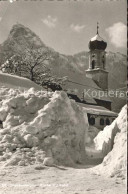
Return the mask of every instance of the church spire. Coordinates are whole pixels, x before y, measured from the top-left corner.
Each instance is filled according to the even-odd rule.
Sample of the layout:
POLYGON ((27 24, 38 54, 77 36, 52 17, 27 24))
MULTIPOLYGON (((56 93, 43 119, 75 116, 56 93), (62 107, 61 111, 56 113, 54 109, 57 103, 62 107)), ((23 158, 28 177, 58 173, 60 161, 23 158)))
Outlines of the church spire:
POLYGON ((104 41, 99 35, 99 24, 97 21, 97 27, 96 31, 97 33, 89 42, 89 50, 90 48, 89 57, 89 67, 87 71, 86 69, 86 75, 87 77, 92 79, 102 90, 106 90, 108 87, 108 72, 106 70, 106 52, 105 50, 107 46, 107 42, 104 41))
POLYGON ((98 32, 99 27, 99 23, 97 21, 97 33, 99 36, 99 30, 98 32))

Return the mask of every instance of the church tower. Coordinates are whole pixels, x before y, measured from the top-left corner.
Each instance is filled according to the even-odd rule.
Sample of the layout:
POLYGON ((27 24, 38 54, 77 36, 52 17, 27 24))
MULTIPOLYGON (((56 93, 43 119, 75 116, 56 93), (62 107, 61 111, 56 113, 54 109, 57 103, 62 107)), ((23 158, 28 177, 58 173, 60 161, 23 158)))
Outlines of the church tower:
POLYGON ((96 36, 95 36, 90 40, 89 45, 89 50, 90 48, 89 55, 89 67, 87 71, 86 69, 86 76, 94 80, 97 85, 103 90, 107 90, 108 88, 108 72, 106 70, 106 52, 105 50, 107 46, 107 44, 99 35, 99 27, 97 22, 97 32, 96 36))

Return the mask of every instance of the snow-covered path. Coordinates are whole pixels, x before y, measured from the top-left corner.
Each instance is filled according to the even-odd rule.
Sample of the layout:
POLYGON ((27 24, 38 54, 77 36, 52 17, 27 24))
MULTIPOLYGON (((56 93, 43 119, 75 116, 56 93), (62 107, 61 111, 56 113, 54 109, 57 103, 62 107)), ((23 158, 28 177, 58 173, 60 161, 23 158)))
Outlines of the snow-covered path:
POLYGON ((111 194, 126 194, 126 187, 119 178, 106 178, 102 176, 99 176, 95 174, 91 171, 91 168, 81 166, 81 168, 73 168, 65 167, 59 168, 53 167, 37 170, 32 166, 24 167, 20 167, 16 166, 18 167, 12 167, 4 169, 0 171, 0 193, 3 194, 58 194, 111 194))

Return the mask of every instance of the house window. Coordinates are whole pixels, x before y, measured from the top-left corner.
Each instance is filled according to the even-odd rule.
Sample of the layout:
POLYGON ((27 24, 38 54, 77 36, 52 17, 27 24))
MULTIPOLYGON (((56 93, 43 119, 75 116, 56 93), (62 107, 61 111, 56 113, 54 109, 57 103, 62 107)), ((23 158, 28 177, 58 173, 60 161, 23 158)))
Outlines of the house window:
POLYGON ((89 123, 90 125, 94 125, 95 123, 95 118, 94 117, 90 117, 89 119, 89 123))
POLYGON ((104 119, 102 117, 100 120, 100 125, 104 125, 104 119))
POLYGON ((106 125, 110 125, 110 121, 107 117, 106 121, 106 125))

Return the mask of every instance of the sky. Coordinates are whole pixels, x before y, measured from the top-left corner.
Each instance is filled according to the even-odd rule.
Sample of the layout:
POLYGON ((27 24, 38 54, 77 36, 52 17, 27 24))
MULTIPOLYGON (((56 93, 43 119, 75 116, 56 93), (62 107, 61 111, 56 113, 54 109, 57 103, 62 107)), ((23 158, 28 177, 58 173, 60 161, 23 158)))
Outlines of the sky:
POLYGON ((97 22, 99 22, 99 33, 102 38, 106 41, 108 45, 106 51, 119 52, 126 54, 127 33, 127 0, 111 0, 113 1, 105 0, 61 0, 63 1, 55 0, 7 0, 5 1, 0 1, 0 44, 6 40, 13 25, 17 23, 23 24, 24 26, 28 27, 37 34, 46 45, 63 54, 71 55, 83 51, 89 51, 88 44, 91 38, 96 35, 96 30, 97 22))

